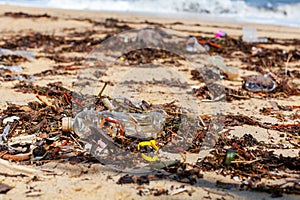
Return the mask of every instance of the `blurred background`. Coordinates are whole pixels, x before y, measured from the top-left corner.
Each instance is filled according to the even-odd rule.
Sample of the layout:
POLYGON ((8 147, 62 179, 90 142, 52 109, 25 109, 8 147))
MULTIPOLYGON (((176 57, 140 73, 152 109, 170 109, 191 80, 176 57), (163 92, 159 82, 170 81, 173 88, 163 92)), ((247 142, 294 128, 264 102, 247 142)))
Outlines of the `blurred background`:
POLYGON ((222 20, 223 19, 236 21, 266 23, 293 26, 300 26, 300 0, 39 0, 0 0, 0 4, 8 4, 28 6, 49 7, 53 8, 76 9, 107 11, 129 12, 140 13, 146 13, 158 15, 182 17, 197 17, 201 18, 222 20))

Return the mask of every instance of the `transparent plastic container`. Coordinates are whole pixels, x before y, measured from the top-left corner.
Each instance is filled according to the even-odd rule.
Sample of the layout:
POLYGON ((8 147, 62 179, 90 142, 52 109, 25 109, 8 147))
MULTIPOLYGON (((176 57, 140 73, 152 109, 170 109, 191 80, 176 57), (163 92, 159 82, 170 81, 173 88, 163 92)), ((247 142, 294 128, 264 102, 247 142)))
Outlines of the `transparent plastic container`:
POLYGON ((186 51, 192 53, 206 53, 208 49, 207 49, 198 43, 198 42, 197 38, 193 37, 191 37, 187 40, 186 45, 186 51))
POLYGON ((243 27, 243 34, 242 39, 244 42, 255 43, 267 43, 268 41, 268 39, 266 38, 258 38, 257 32, 255 28, 245 27, 243 27))
POLYGON ((262 75, 254 75, 246 77, 244 82, 243 87, 247 90, 254 92, 271 92, 277 88, 277 84, 275 80, 273 80, 272 76, 269 72, 268 74, 262 75))
POLYGON ((111 133, 116 134, 120 134, 124 133, 124 136, 138 138, 143 139, 156 138, 163 133, 163 129, 165 122, 165 118, 163 113, 158 111, 154 111, 146 113, 131 113, 110 111, 106 111, 100 112, 92 110, 87 110, 79 113, 73 118, 67 117, 62 119, 62 131, 74 131, 78 136, 82 138, 86 138, 93 134, 93 130, 91 127, 103 129, 107 134, 111 133))
POLYGON ((229 66, 226 66, 224 60, 221 56, 211 56, 209 59, 210 64, 213 66, 217 67, 220 71, 226 75, 227 79, 232 80, 237 80, 239 78, 239 74, 237 69, 233 67, 229 66))

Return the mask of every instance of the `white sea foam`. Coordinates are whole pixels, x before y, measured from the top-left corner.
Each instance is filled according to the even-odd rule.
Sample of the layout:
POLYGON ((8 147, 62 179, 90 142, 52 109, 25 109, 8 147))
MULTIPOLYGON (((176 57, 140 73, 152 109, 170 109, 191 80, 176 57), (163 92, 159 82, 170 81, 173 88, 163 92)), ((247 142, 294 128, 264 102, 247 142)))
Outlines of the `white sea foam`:
POLYGON ((242 21, 289 25, 294 26, 300 26, 300 1, 290 1, 297 3, 293 3, 278 5, 267 4, 264 6, 258 7, 253 4, 251 5, 242 0, 43 0, 39 1, 35 0, 0 0, 0 3, 14 4, 34 6, 51 7, 55 8, 76 9, 96 10, 107 11, 136 12, 141 12, 161 14, 182 15, 186 14, 200 17, 214 17, 232 19, 242 21))

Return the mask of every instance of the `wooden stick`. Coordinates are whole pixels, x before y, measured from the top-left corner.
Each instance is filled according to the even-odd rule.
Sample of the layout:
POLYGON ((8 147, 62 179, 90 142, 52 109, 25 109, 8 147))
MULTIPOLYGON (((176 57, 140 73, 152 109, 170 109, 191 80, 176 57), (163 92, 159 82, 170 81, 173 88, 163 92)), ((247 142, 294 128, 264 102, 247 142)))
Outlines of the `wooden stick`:
POLYGON ((31 153, 21 154, 12 155, 8 154, 4 153, 6 154, 3 154, 0 156, 2 159, 16 161, 25 161, 30 159, 31 153))
POLYGON ((101 97, 103 92, 105 89, 108 83, 106 82, 105 81, 104 85, 98 95, 98 97, 101 97))
POLYGON ((285 66, 285 76, 287 76, 287 70, 289 63, 290 59, 294 56, 290 53, 289 53, 285 66))
POLYGON ((255 159, 257 160, 245 161, 231 161, 231 163, 240 163, 247 164, 251 164, 255 162, 262 160, 260 159, 255 159))
POLYGON ((0 160, 0 168, 7 170, 8 169, 13 171, 16 172, 24 174, 28 176, 35 176, 43 178, 46 178, 41 171, 35 169, 20 165, 15 164, 11 162, 1 159, 0 160))

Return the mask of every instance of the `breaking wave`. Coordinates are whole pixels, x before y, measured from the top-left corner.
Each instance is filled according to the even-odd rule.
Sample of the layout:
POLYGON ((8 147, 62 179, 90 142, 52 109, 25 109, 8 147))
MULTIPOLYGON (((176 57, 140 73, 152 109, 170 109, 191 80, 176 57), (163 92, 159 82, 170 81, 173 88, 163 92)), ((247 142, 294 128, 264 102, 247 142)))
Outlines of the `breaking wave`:
POLYGON ((256 22, 296 26, 300 26, 300 21, 298 20, 300 17, 300 0, 275 0, 271 1, 265 0, 44 0, 40 1, 36 0, 0 0, 0 3, 9 4, 14 4, 32 6, 37 6, 70 9, 79 9, 94 10, 109 11, 132 12, 139 12, 161 14, 177 14, 204 17, 231 18, 239 21, 256 22))

